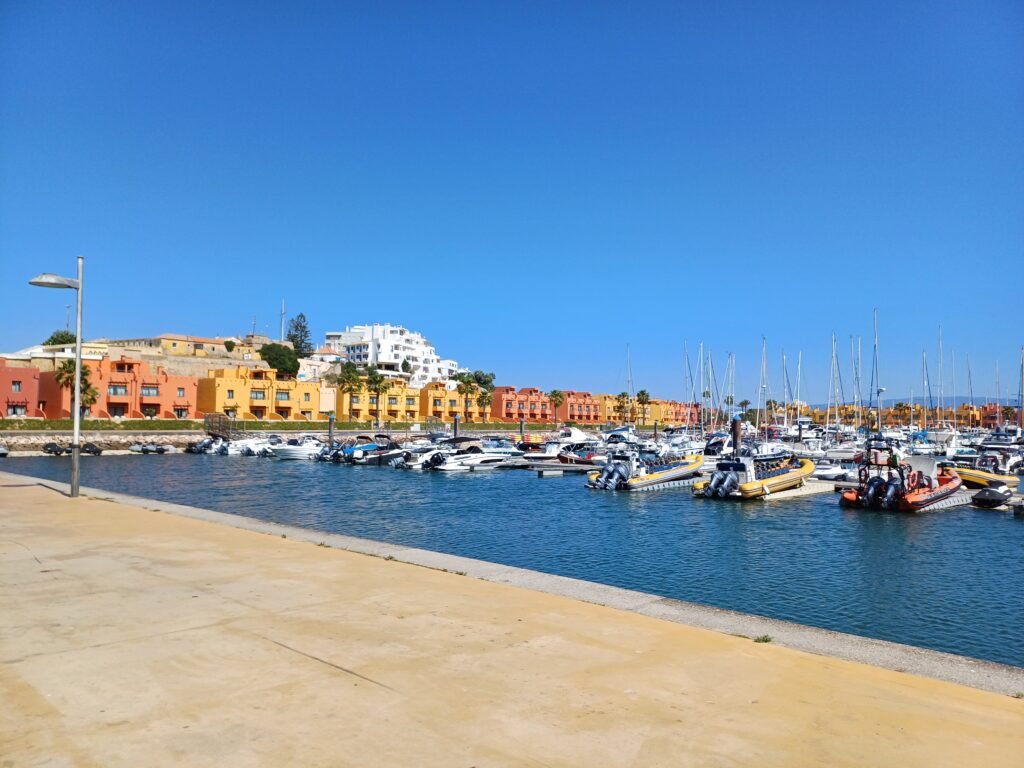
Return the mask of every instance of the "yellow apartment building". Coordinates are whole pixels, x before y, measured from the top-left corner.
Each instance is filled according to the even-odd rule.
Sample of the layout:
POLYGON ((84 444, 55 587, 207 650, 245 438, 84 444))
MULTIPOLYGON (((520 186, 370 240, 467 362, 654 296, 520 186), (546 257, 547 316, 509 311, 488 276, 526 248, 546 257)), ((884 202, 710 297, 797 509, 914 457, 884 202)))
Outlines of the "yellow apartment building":
POLYGON ((445 382, 432 382, 419 391, 419 417, 423 420, 434 418, 451 424, 457 415, 462 422, 482 422, 487 412, 482 413, 476 401, 479 392, 475 393, 468 398, 469 402, 467 407, 466 398, 454 389, 448 389, 445 382))
POLYGON ((359 392, 351 394, 337 390, 337 417, 342 420, 365 421, 375 421, 416 422, 419 416, 420 390, 408 387, 405 381, 400 379, 389 379, 390 386, 380 393, 380 404, 377 394, 368 390, 366 386, 366 379, 362 378, 362 388, 359 392))
POLYGON ((610 394, 598 394, 593 397, 597 401, 602 423, 626 423, 634 420, 637 415, 635 402, 631 400, 629 405, 625 414, 620 413, 617 396, 610 394))
POLYGON ((326 418, 327 414, 321 411, 320 384, 313 382, 300 382, 285 374, 280 374, 272 369, 254 369, 241 366, 235 368, 211 370, 206 378, 199 379, 197 401, 198 410, 203 413, 222 413, 240 419, 306 421, 326 418))

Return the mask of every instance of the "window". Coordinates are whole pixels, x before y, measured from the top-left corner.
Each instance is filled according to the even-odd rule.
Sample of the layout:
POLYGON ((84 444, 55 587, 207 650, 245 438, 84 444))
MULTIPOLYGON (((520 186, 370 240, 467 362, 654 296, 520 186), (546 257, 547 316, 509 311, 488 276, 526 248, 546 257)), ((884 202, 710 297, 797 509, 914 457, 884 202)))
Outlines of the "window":
POLYGON ((22 391, 22 381, 12 381, 11 385, 11 389, 12 393, 17 393, 22 391))
POLYGON ((434 399, 433 402, 433 406, 436 408, 440 408, 442 403, 441 399, 434 399))
POLYGON ((351 401, 350 399, 351 404, 356 405, 354 404, 359 404, 360 400, 358 395, 351 395, 351 401))
MULTIPOLYGON (((158 415, 158 411, 157 407, 153 406, 143 406, 141 410, 145 418, 152 419, 158 415)), ((123 413, 120 415, 124 415, 123 413)))
POLYGON ((304 402, 310 402, 311 398, 310 393, 306 392, 303 398, 304 402))
POLYGON ((23 405, 9 405, 8 408, 7 415, 10 417, 16 417, 20 416, 22 417, 26 415, 26 407, 23 405))
POLYGON ((536 409, 536 405, 535 403, 531 403, 530 405, 530 409, 531 411, 535 411, 536 409))
POLYGON ((108 386, 108 396, 122 396, 127 395, 127 386, 123 384, 112 384, 108 386))
POLYGON ((278 401, 286 401, 290 400, 290 393, 287 391, 279 391, 275 393, 275 399, 278 401))
POLYGON ((177 342, 172 342, 172 348, 177 348, 177 342))
POLYGON ((173 411, 176 419, 184 419, 188 417, 188 409, 184 408, 174 408, 173 411))
POLYGON ((406 397, 406 406, 408 407, 415 406, 416 404, 415 398, 410 397, 406 397))
POLYGON ((388 405, 397 405, 398 402, 398 398, 393 396, 389 396, 388 399, 388 405))
POLYGON ((376 405, 378 402, 378 397, 374 395, 369 397, 369 404, 372 405, 376 405))
POLYGON ((525 404, 522 403, 518 403, 518 410, 521 410, 519 411, 525 410, 525 404))
POLYGON ((228 400, 232 400, 235 398, 235 394, 233 389, 228 389, 226 393, 226 397, 228 400))
POLYGON ((453 399, 454 400, 449 400, 449 408, 456 408, 457 406, 457 401, 453 399))
POLYGON ((266 394, 265 390, 253 390, 251 393, 251 400, 266 400, 266 394))
POLYGON ((110 417, 115 418, 123 418, 126 414, 126 407, 122 405, 111 405, 109 408, 110 417))
POLYGON ((204 344, 202 343, 195 343, 194 345, 194 349, 197 350, 203 350, 204 348, 204 344))
POLYGON ((181 387, 177 387, 177 397, 181 398, 185 397, 185 388, 181 387))
POLYGON ((142 385, 140 391, 141 396, 146 397, 155 397, 159 395, 159 391, 158 386, 148 385, 142 385))
POLYGON ((312 412, 310 411, 301 411, 301 415, 306 418, 308 419, 312 419, 312 412))

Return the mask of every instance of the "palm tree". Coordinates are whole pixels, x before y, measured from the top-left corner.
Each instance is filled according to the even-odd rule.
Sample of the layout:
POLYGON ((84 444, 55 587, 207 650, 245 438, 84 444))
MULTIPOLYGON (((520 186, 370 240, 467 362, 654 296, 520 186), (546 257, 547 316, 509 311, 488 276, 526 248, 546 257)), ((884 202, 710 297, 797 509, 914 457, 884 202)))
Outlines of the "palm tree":
POLYGON ((1011 405, 1006 405, 1001 408, 1001 413, 1004 423, 1009 422, 1014 422, 1017 416, 1017 412, 1015 407, 1011 405))
POLYGON ((379 429, 381 424, 382 394, 388 391, 393 383, 393 381, 382 374, 374 364, 367 368, 366 379, 366 385, 368 390, 376 395, 376 416, 377 428, 379 429))
POLYGON ((481 390, 476 399, 476 402, 480 410, 483 422, 486 423, 487 414, 493 400, 493 394, 489 391, 485 390, 481 390))
MULTIPOLYGON (((81 401, 79 405, 82 414, 98 401, 98 391, 90 384, 90 369, 88 365, 82 364, 80 377, 81 401)), ((75 361, 70 359, 64 361, 55 371, 56 382, 61 389, 68 389, 73 391, 75 375, 75 361)))
POLYGON ((623 391, 616 398, 616 411, 619 415, 621 421, 625 422, 629 411, 630 401, 630 397, 627 392, 623 391))
POLYGON ((892 408, 896 415, 898 423, 902 423, 903 417, 906 413, 908 409, 908 405, 903 402, 897 402, 892 408))
POLYGON ((456 389, 458 393, 462 396, 464 405, 464 422, 469 422, 469 411, 471 403, 471 398, 480 390, 474 377, 468 373, 461 373, 452 378, 458 382, 456 389))
POLYGON ((552 421, 555 426, 557 426, 557 418, 556 413, 558 408, 564 404, 566 398, 565 393, 557 389, 552 389, 547 395, 548 399, 552 406, 552 421))
POLYGON ((359 394, 363 389, 363 381, 358 369, 354 363, 346 362, 342 367, 340 374, 336 376, 336 380, 339 391, 349 396, 348 420, 351 424, 353 420, 352 397, 359 394))
POLYGON ((640 414, 641 424, 642 428, 645 424, 647 413, 647 407, 650 402, 650 394, 645 390, 641 390, 637 392, 635 399, 637 404, 641 407, 639 408, 640 414))

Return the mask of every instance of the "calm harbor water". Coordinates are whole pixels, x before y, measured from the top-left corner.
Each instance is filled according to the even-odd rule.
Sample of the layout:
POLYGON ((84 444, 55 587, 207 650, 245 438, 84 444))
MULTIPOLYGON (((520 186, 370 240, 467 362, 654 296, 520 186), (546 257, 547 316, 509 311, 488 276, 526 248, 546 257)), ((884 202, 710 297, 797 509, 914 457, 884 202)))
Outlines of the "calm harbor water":
MULTIPOLYGON (((635 494, 587 491, 580 476, 538 479, 533 473, 510 471, 461 474, 402 472, 391 469, 237 457, 156 455, 82 458, 82 484, 319 530, 358 536, 518 566, 826 628, 1024 666, 1024 520, 1004 513, 963 508, 919 515, 842 511, 832 493, 791 500, 742 504, 693 499, 686 488, 635 494)), ((7 458, 0 469, 65 481, 70 471, 68 458, 7 458)))

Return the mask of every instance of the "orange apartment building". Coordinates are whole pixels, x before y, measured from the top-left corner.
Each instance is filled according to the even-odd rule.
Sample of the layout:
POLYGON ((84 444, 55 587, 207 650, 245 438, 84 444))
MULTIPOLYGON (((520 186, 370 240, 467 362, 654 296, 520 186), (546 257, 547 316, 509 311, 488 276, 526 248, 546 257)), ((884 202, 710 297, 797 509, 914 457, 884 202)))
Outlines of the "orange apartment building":
MULTIPOLYGON (((88 416, 95 418, 137 418, 194 419, 200 416, 197 407, 197 380, 194 376, 170 375, 161 367, 154 371, 144 361, 121 356, 116 359, 105 357, 98 361, 84 361, 83 365, 89 368, 89 383, 97 391, 97 400, 88 410, 88 416)), ((69 418, 71 414, 72 389, 58 386, 56 371, 40 373, 39 394, 40 407, 48 419, 69 418)))
POLYGON ((554 415, 552 406, 546 394, 537 388, 523 388, 517 391, 513 386, 499 386, 494 389, 491 410, 491 416, 493 420, 518 422, 521 418, 528 422, 550 422, 554 415))
POLYGON ((9 367, 6 360, 0 358, 0 418, 43 417, 39 398, 40 369, 33 367, 9 367))
POLYGON ((567 390, 563 392, 565 401, 554 409, 554 418, 560 422, 574 422, 580 424, 597 424, 601 422, 600 403, 590 392, 567 390))

